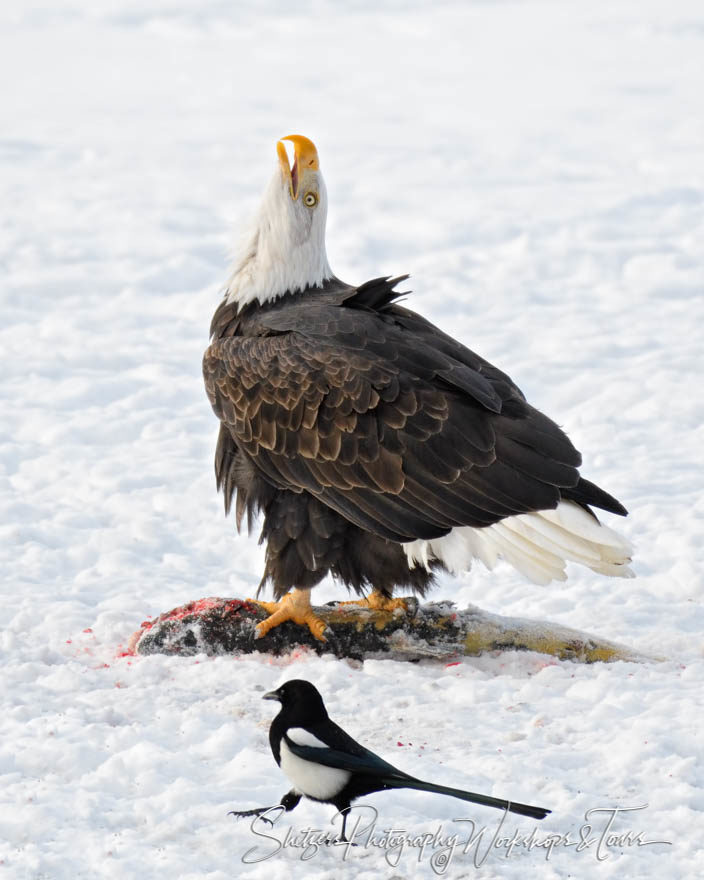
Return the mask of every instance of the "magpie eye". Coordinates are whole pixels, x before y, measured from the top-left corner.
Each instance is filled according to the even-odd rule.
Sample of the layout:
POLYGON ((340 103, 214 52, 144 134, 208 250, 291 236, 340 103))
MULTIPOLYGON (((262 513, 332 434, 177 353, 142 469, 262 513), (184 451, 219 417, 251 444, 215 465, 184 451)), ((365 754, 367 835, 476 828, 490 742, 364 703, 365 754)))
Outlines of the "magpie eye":
POLYGON ((304 195, 303 201, 306 206, 311 208, 316 206, 318 202, 318 197, 316 193, 309 191, 304 195))

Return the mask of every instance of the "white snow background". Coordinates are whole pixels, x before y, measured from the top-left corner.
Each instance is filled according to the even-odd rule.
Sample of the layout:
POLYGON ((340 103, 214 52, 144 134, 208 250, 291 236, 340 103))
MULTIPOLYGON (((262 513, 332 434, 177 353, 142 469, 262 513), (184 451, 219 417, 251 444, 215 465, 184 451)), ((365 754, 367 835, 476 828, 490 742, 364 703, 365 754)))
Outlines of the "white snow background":
MULTIPOLYGON (((248 2, 144 0, 9 1, 0 10, 1 160, 0 578, 2 583, 0 761, 0 880, 99 878, 414 878, 435 876, 441 866, 407 846, 394 868, 382 846, 324 847, 307 862, 293 846, 253 865, 241 863, 249 848, 274 849, 226 812, 275 802, 288 788, 268 749, 267 730, 276 708, 259 697, 288 678, 305 677, 318 685, 336 722, 388 760, 423 778, 550 807, 538 837, 566 835, 576 844, 587 809, 649 805, 615 820, 614 830, 672 844, 613 844, 597 859, 596 846, 491 851, 480 868, 473 863, 497 827, 500 813, 417 791, 382 793, 364 800, 380 811, 378 830, 465 832, 451 820, 469 816, 488 828, 483 846, 453 857, 445 877, 701 878, 702 874, 704 676, 702 586, 704 131, 704 8, 698 0, 577 2, 248 2), (634 541, 636 580, 611 580, 571 565, 568 583, 534 587, 506 566, 443 580, 432 597, 567 624, 668 658, 664 663, 580 665, 530 653, 502 652, 453 664, 368 662, 362 666, 300 652, 288 658, 128 657, 123 646, 142 620, 195 598, 252 595, 262 571, 262 549, 225 519, 211 469, 217 425, 204 393, 199 364, 227 272, 227 248, 275 169, 275 141, 295 131, 317 143, 329 193, 328 252, 334 271, 348 282, 410 271, 413 306, 509 373, 531 401, 563 425, 584 456, 583 473, 623 500, 631 516, 604 518, 634 541)), ((333 831, 332 808, 305 801, 267 833, 317 828, 333 831)), ((529 834, 535 822, 509 816, 502 832, 529 834)), ((326 581, 313 600, 345 597, 345 591, 326 581)))

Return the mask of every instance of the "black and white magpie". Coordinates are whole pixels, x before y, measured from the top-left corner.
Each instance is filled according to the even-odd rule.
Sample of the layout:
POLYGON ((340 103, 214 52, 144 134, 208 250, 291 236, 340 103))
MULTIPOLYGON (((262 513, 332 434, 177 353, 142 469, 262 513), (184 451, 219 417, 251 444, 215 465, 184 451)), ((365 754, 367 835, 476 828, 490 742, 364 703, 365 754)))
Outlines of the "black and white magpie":
MULTIPOLYGON (((343 817, 341 840, 345 841, 345 825, 352 801, 362 796, 384 790, 405 788, 448 795, 462 800, 496 808, 537 819, 543 819, 551 810, 422 781, 399 770, 357 742, 329 718, 321 696, 313 684, 305 680, 295 679, 264 695, 263 699, 280 701, 281 708, 271 725, 269 733, 270 744, 275 760, 294 786, 281 800, 280 806, 286 811, 294 810, 303 796, 313 800, 334 805, 343 817)), ((230 811, 237 817, 261 815, 276 807, 263 807, 244 811, 230 811)))

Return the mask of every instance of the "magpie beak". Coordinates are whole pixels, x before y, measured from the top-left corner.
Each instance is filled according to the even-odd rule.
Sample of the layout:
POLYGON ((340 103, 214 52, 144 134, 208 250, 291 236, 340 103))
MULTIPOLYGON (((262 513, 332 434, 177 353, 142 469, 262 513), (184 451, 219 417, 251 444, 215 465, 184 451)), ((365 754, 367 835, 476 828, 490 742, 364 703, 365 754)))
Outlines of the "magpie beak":
MULTIPOLYGON (((269 730, 270 744, 275 760, 294 786, 282 799, 279 806, 288 812, 296 807, 303 796, 316 801, 334 805, 343 817, 341 840, 345 841, 346 820, 353 801, 360 797, 383 790, 404 788, 439 794, 537 819, 543 819, 550 810, 420 780, 398 769, 357 742, 329 718, 320 693, 311 683, 303 680, 293 680, 263 695, 263 699, 280 701, 281 707, 269 730)), ((231 811, 236 817, 262 815, 275 807, 263 807, 245 811, 231 811)))

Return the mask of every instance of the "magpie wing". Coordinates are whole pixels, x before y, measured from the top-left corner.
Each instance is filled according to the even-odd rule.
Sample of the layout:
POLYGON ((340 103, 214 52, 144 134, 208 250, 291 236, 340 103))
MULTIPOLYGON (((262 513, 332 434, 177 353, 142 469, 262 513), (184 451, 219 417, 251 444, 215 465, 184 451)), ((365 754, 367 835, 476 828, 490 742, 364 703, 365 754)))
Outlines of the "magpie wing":
POLYGON ((354 754, 337 748, 302 745, 295 743, 286 735, 286 743, 293 754, 302 759, 329 767, 346 771, 379 777, 388 777, 400 779, 411 778, 372 752, 367 750, 360 746, 358 752, 354 754))

